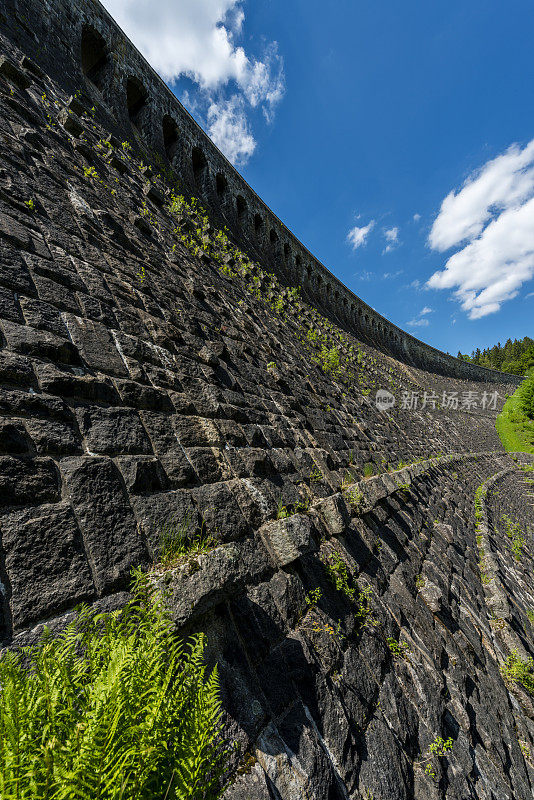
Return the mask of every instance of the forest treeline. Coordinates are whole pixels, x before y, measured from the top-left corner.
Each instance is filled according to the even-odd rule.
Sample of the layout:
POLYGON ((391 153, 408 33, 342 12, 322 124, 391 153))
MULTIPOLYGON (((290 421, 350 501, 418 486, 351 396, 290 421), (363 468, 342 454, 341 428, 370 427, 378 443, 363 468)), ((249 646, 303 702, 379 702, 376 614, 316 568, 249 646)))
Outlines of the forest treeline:
POLYGON ((469 355, 458 352, 458 358, 471 363, 519 375, 526 375, 534 366, 534 339, 526 336, 522 339, 508 339, 504 345, 498 344, 492 347, 482 350, 478 348, 469 355))

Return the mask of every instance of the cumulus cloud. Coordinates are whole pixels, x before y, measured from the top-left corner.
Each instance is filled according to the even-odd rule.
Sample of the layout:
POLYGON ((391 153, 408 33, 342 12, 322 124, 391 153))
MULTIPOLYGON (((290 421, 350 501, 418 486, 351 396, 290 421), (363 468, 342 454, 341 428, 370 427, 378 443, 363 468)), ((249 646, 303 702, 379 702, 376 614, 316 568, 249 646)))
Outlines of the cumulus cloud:
POLYGON ((364 245, 370 233, 374 227, 376 221, 372 220, 365 226, 355 226, 351 229, 349 231, 347 235, 347 240, 351 245, 354 250, 364 245))
POLYGON ((452 247, 460 248, 448 258, 443 269, 435 272, 427 282, 427 288, 454 289, 454 294, 471 319, 476 319, 498 311, 502 303, 515 297, 522 285, 534 277, 534 139, 523 148, 513 145, 503 154, 490 161, 468 178, 458 191, 450 193, 444 200, 429 235, 429 246, 440 253, 452 247))
MULTIPOLYGON (((274 42, 265 46, 261 58, 246 52, 237 39, 242 35, 245 18, 241 0, 181 0, 179 4, 174 0, 102 0, 105 6, 155 69, 170 84, 185 76, 198 85, 199 97, 194 99, 197 111, 202 107, 208 126, 213 126, 214 104, 218 107, 217 118, 228 117, 228 104, 232 106, 235 126, 236 100, 224 96, 224 89, 230 84, 242 100, 241 117, 247 112, 246 101, 251 109, 261 108, 266 119, 272 121, 275 108, 284 95, 284 82, 283 63, 274 42)), ((232 161, 238 155, 238 161, 245 159, 247 150, 251 154, 255 148, 232 143, 230 138, 221 137, 220 142, 228 149, 221 148, 232 161)), ((242 135, 242 127, 237 125, 236 133, 242 135)))
POLYGON ((209 135, 222 152, 235 164, 245 163, 255 150, 256 142, 250 131, 245 109, 245 105, 242 97, 235 95, 227 100, 212 103, 208 109, 207 115, 208 131, 209 135))
POLYGON ((420 221, 421 219, 421 214, 417 213, 416 212, 413 216, 413 219, 416 223, 420 221))
POLYGON ((430 307, 426 306, 420 311, 420 315, 422 316, 432 313, 433 309, 430 307))

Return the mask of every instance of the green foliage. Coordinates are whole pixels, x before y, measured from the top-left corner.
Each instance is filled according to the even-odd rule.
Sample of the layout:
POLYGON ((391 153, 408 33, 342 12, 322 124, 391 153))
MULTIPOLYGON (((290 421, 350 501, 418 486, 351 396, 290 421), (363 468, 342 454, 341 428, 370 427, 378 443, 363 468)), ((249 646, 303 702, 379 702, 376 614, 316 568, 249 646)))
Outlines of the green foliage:
POLYGON ((98 174, 95 168, 96 167, 90 166, 92 167, 83 167, 84 177, 91 179, 98 179, 98 174))
POLYGON ((35 207, 34 200, 33 198, 28 199, 30 200, 25 201, 24 205, 25 204, 29 210, 33 212, 35 207))
POLYGON ((436 736, 432 743, 429 746, 426 757, 422 763, 426 762, 425 771, 428 775, 435 779, 436 775, 432 760, 435 757, 442 757, 447 755, 447 753, 451 751, 453 747, 453 741, 451 737, 445 740, 440 736, 436 736))
POLYGON ((509 515, 503 514, 501 518, 505 525, 505 531, 507 536, 511 541, 511 548, 517 561, 520 561, 526 541, 525 536, 519 524, 511 519, 509 515))
POLYGON ((375 468, 373 463, 369 462, 367 462, 364 466, 364 477, 369 478, 367 477, 372 477, 375 473, 375 468))
POLYGON ((326 568, 327 574, 337 591, 340 591, 349 601, 354 602, 356 589, 354 585, 350 586, 349 579, 351 574, 346 563, 337 551, 333 551, 328 557, 326 564, 326 568))
POLYGON ((213 800, 220 795, 218 787, 228 751, 221 735, 221 708, 217 670, 207 673, 203 661, 205 642, 203 635, 193 636, 186 645, 175 638, 170 621, 144 575, 137 574, 133 590, 133 599, 122 612, 96 615, 85 607, 57 639, 46 632, 38 646, 3 656, 0 662, 0 790, 2 800, 117 800, 213 800))
POLYGON ((349 489, 346 495, 348 501, 351 509, 353 513, 357 515, 361 513, 363 507, 364 497, 361 491, 356 487, 352 487, 354 488, 349 489))
POLYGON ((286 518, 298 513, 307 513, 310 506, 310 498, 303 498, 295 503, 284 505, 281 498, 279 501, 276 514, 276 519, 278 520, 286 518))
POLYGON ((497 417, 496 428, 505 449, 511 452, 521 452, 534 454, 534 419, 528 416, 525 409, 531 407, 533 378, 532 374, 516 391, 513 395, 506 400, 501 414, 497 417))
POLYGON ((530 420, 534 420, 534 369, 521 386, 520 397, 521 408, 524 413, 530 420))
POLYGON ((341 485, 341 489, 342 491, 354 484, 356 482, 356 478, 351 470, 347 470, 344 475, 341 485))
POLYGON ((398 641, 392 637, 387 637, 386 641, 389 649, 395 658, 407 658, 411 652, 407 644, 403 642, 398 641))
POLYGON ((534 660, 530 656, 526 661, 522 660, 518 654, 517 650, 513 650, 504 663, 500 665, 500 671, 506 683, 519 683, 534 697, 534 660))
POLYGON ((322 590, 318 587, 316 587, 307 594, 305 599, 307 607, 312 608, 316 606, 320 600, 322 596, 322 590))
POLYGON ((310 472, 309 477, 310 482, 313 483, 317 483, 323 480, 323 475, 321 471, 318 467, 314 467, 310 472))
POLYGON ((483 366, 518 375, 526 375, 528 370, 534 367, 534 340, 527 336, 521 340, 507 340, 504 346, 499 343, 495 346, 482 351, 478 349, 469 356, 458 353, 458 357, 465 361, 483 366))
POLYGON ((336 376, 340 370, 340 352, 336 346, 329 346, 323 342, 320 352, 314 359, 321 367, 324 373, 331 373, 336 376))
POLYGON ((160 531, 160 549, 158 565, 167 568, 212 550, 218 543, 214 537, 206 533, 203 528, 197 533, 191 536, 191 521, 188 517, 180 521, 172 519, 163 525, 160 531))
POLYGON ((378 620, 373 616, 371 606, 371 600, 373 593, 370 586, 366 585, 358 592, 357 601, 357 611, 355 615, 361 626, 369 625, 373 627, 379 625, 378 620))

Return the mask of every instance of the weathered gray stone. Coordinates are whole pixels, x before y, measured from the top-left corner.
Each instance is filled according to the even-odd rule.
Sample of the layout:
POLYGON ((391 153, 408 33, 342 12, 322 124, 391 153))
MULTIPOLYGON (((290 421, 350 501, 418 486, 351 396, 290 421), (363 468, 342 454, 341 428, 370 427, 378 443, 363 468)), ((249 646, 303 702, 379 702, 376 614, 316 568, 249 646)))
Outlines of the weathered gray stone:
POLYGON ((3 331, 9 346, 12 350, 23 355, 32 356, 42 359, 49 359, 59 363, 79 365, 81 363, 78 352, 71 342, 47 331, 39 330, 7 321, 3 321, 2 325, 3 331))
POLYGON ((86 364, 92 369, 116 376, 128 376, 128 371, 110 331, 103 325, 92 320, 82 319, 66 313, 64 319, 72 339, 78 348, 86 364))
POLYGON ((300 514, 296 514, 287 518, 265 524, 260 530, 260 534, 268 550, 278 565, 284 566, 296 560, 303 554, 315 549, 315 544, 313 540, 311 520, 307 517, 300 514))
POLYGON ((71 508, 67 504, 55 505, 46 505, 33 509, 24 509, 0 516, 0 533, 7 571, 10 576, 11 608, 14 625, 23 626, 92 598, 95 593, 91 574, 84 551, 82 539, 71 508))
POLYGON ((59 470, 53 460, 48 458, 17 458, 10 456, 1 456, 0 461, 0 505, 30 505, 59 500, 60 492, 59 470))
POLYGON ((89 452, 109 455, 122 454, 149 454, 151 450, 150 442, 137 412, 133 409, 121 408, 110 408, 106 409, 94 406, 77 409, 78 423, 89 452))
POLYGON ((61 469, 76 516, 81 529, 87 553, 97 588, 100 594, 128 585, 131 568, 147 561, 147 554, 117 468, 109 458, 80 457, 61 460, 61 469))

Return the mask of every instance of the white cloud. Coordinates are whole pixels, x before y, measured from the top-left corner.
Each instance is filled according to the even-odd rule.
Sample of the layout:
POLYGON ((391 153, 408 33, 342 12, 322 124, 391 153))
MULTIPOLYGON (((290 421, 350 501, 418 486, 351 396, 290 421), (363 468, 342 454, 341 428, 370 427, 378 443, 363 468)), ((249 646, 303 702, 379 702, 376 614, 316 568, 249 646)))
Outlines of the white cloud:
POLYGON ((416 212, 413 216, 413 219, 415 223, 419 222, 421 218, 421 214, 417 213, 416 212))
POLYGON ((430 307, 426 306, 420 311, 420 315, 423 316, 433 312, 433 309, 430 307))
POLYGON ((429 324, 429 320, 425 318, 421 318, 417 319, 415 318, 405 323, 408 325, 406 326, 415 327, 427 327, 429 324))
POLYGON ((388 253, 395 249, 398 243, 399 227, 391 227, 393 228, 383 230, 384 237, 388 243, 384 250, 383 249, 383 254, 388 253))
MULTIPOLYGON (((243 32, 245 17, 241 0, 165 0, 102 0, 105 6, 155 69, 170 84, 185 75, 199 86, 200 98, 196 99, 197 111, 200 103, 207 116, 213 105, 232 103, 234 99, 220 96, 230 83, 252 109, 261 108, 267 120, 272 121, 275 108, 285 91, 283 65, 276 43, 267 44, 260 59, 249 53, 236 40, 243 32)), ((247 148, 234 144, 226 137, 226 155, 233 161, 232 153, 237 152, 242 162, 247 148)), ((249 154, 255 149, 248 146, 249 154)))
POLYGON ((208 133, 215 143, 226 155, 233 164, 245 163, 255 150, 256 143, 250 131, 246 115, 244 100, 241 96, 235 95, 229 99, 219 102, 213 102, 207 110, 208 133))
POLYGON ((534 139, 522 149, 515 144, 500 156, 490 161, 476 173, 469 177, 458 192, 451 192, 445 199, 429 234, 429 245, 440 252, 454 246, 461 247, 447 261, 443 269, 435 272, 427 282, 427 288, 454 289, 454 295, 472 320, 498 311, 503 303, 517 296, 520 286, 534 277, 534 139))
POLYGON ((394 272, 385 272, 383 275, 383 279, 393 279, 403 274, 404 270, 401 269, 394 272))
POLYGON ((367 237, 374 227, 376 221, 371 220, 368 225, 360 227, 355 225, 347 234, 347 241, 351 244, 353 249, 355 250, 366 243, 367 237))

